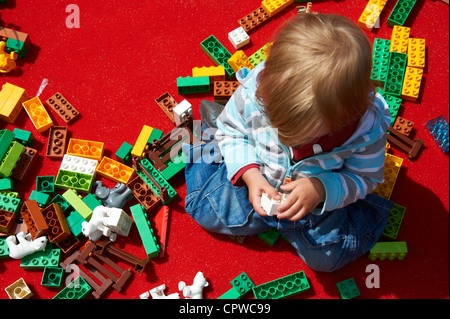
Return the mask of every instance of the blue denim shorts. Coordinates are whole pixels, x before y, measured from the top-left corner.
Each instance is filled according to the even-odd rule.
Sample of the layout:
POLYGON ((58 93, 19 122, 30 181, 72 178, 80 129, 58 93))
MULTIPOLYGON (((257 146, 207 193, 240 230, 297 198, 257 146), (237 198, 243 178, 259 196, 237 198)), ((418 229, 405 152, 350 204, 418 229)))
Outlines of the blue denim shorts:
POLYGON ((328 272, 333 271, 343 266, 368 252, 380 237, 386 226, 392 202, 371 193, 367 197, 345 207, 319 215, 309 214, 300 220, 293 222, 273 216, 261 216, 255 212, 249 200, 247 187, 234 187, 227 178, 227 170, 216 143, 212 142, 207 144, 183 145, 183 149, 187 156, 187 163, 185 169, 187 192, 185 200, 185 209, 198 224, 208 231, 225 234, 242 236, 255 235, 273 228, 277 229, 295 248, 299 255, 309 267, 315 270, 328 272))

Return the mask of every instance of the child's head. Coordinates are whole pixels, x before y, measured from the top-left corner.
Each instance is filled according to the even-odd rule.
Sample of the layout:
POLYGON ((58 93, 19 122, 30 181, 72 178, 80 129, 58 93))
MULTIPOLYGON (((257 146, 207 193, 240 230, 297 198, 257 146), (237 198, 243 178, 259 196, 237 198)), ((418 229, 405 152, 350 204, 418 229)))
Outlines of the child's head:
POLYGON ((339 15, 302 13, 284 26, 276 36, 266 61, 265 67, 260 76, 256 96, 262 105, 272 126, 278 130, 280 141, 289 146, 297 146, 312 139, 338 130, 348 124, 359 119, 371 104, 373 88, 370 78, 372 60, 370 42, 362 30, 349 19, 339 15))

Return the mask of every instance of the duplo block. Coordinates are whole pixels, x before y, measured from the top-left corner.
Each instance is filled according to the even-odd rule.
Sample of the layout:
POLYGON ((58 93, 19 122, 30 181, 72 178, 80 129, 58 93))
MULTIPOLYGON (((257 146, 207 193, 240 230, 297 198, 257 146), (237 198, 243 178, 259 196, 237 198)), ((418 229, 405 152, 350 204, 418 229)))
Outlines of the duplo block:
POLYGON ((402 99, 386 93, 384 90, 379 87, 376 89, 378 93, 383 96, 389 106, 391 117, 391 126, 394 125, 397 115, 401 105, 402 99))
POLYGON ((227 61, 232 56, 230 52, 212 35, 207 38, 201 42, 201 48, 213 61, 217 65, 222 65, 225 69, 226 75, 227 73, 228 78, 232 78, 235 74, 235 73, 227 61))
POLYGON ((449 124, 443 115, 441 115, 431 120, 426 123, 426 127, 444 154, 449 151, 449 124))
POLYGON ((286 8, 290 5, 294 3, 294 0, 263 0, 261 4, 262 8, 268 13, 269 17, 272 17, 286 8))
POLYGON ((402 165, 403 159, 395 156, 391 154, 385 153, 385 159, 384 182, 378 185, 375 189, 373 193, 377 195, 386 199, 390 199, 394 186, 402 165))
POLYGON ((55 190, 55 184, 54 186, 55 180, 55 176, 51 175, 47 175, 49 176, 37 176, 36 179, 36 190, 39 192, 52 194, 55 190))
POLYGON ((57 174, 55 182, 55 186, 62 189, 75 189, 79 191, 86 192, 90 192, 93 183, 94 175, 83 174, 81 173, 68 171, 60 169, 57 174))
POLYGON ((33 296, 33 294, 30 289, 22 278, 21 278, 9 286, 5 288, 5 290, 10 299, 27 299, 33 296))
POLYGON ((396 25, 393 29, 391 36, 391 42, 390 51, 392 51, 406 54, 408 46, 410 34, 410 28, 396 25))
POLYGON ((31 147, 33 144, 35 140, 34 136, 33 135, 30 131, 24 130, 18 128, 14 128, 13 132, 14 136, 14 140, 15 140, 22 144, 22 145, 31 147))
POLYGON ((408 62, 407 66, 417 68, 423 69, 425 66, 426 43, 426 40, 424 39, 413 38, 409 38, 408 43, 407 56, 408 54, 408 62))
POLYGON ((407 66, 405 70, 404 79, 400 96, 401 98, 409 101, 414 102, 418 99, 423 75, 423 70, 419 68, 411 67, 407 66))
POLYGON ((52 120, 44 106, 38 96, 28 100, 22 103, 23 106, 28 115, 38 132, 42 133, 50 128, 54 124, 52 120))
POLYGON ((0 177, 7 177, 11 176, 12 172, 20 158, 21 155, 24 151, 24 146, 18 142, 14 141, 10 144, 10 145, 6 152, 6 153, 3 158, 0 162, 0 177))
POLYGON ((59 92, 57 92, 45 102, 49 105, 64 121, 65 122, 69 124, 79 116, 79 113, 67 99, 59 92))
POLYGON ((92 290, 92 287, 80 276, 76 278, 57 294, 51 299, 66 299, 73 300, 82 299, 86 297, 92 290))
POLYGON ((390 211, 388 218, 388 222, 382 234, 385 237, 395 240, 397 237, 399 229, 401 225, 406 208, 397 204, 394 203, 390 211))
POLYGON ((285 298, 304 291, 308 290, 310 286, 305 274, 303 270, 299 272, 265 283, 252 288, 254 295, 256 299, 278 299, 285 298))
POLYGON ((44 268, 43 277, 42 275, 41 285, 44 286, 53 288, 57 288, 61 287, 63 281, 65 269, 61 267, 53 267, 49 266, 44 268))
POLYGON ((13 141, 14 137, 14 133, 6 129, 2 129, 4 130, 0 130, 0 161, 1 161, 9 148, 12 141, 13 141))
POLYGON ((384 87, 388 72, 389 58, 390 40, 385 39, 375 38, 374 41, 372 55, 372 61, 371 80, 376 84, 384 87))
POLYGON ((237 50, 243 47, 249 43, 250 39, 247 33, 242 26, 241 26, 236 29, 228 33, 228 38, 235 48, 237 50))
POLYGON ((149 258, 153 258, 159 255, 160 251, 160 248, 158 244, 152 228, 145 212, 141 205, 137 204, 138 205, 131 206, 130 209, 132 216, 137 228, 144 246, 144 248, 149 258))
POLYGON ((254 67, 253 66, 245 54, 242 50, 239 50, 234 53, 230 59, 228 59, 228 62, 235 72, 244 67, 248 68, 249 69, 253 69, 254 67))
POLYGON ((63 192, 62 196, 86 221, 89 221, 92 215, 92 209, 90 209, 88 205, 84 202, 83 201, 74 189, 68 189, 64 194, 63 192))
POLYGON ((407 53, 402 53, 391 51, 390 54, 388 72, 384 89, 386 93, 396 96, 400 96, 402 91, 402 87, 404 78, 407 61, 407 53))
MULTIPOLYGON (((30 98, 28 96, 24 89, 6 82, 2 87, 2 89, 0 92, 0 119, 12 124, 16 119, 22 109, 22 103, 30 98)), ((0 32, 4 30, 3 28, 0 32)))
POLYGON ((349 279, 343 281, 336 284, 338 290, 340 294, 342 299, 352 299, 356 297, 360 296, 360 292, 353 278, 349 278, 349 279))
POLYGON ((46 156, 52 158, 59 158, 57 159, 63 158, 65 151, 67 143, 67 127, 63 126, 54 126, 50 128, 47 146, 46 156))
POLYGON ((69 144, 67 148, 67 154, 70 155, 83 157, 99 161, 102 159, 104 150, 104 143, 95 141, 76 139, 72 138, 69 140, 69 144))
POLYGON ((252 31, 258 27, 270 18, 269 14, 265 11, 263 7, 262 6, 257 9, 251 12, 244 17, 239 20, 238 23, 244 30, 248 33, 252 31))
POLYGON ((194 77, 186 76, 188 77, 178 77, 177 79, 177 83, 178 93, 181 94, 204 93, 210 91, 210 80, 208 76, 194 77))
POLYGON ((127 165, 130 164, 131 158, 131 152, 134 146, 126 142, 123 142, 122 144, 117 151, 116 150, 115 156, 118 162, 122 163, 127 165))
POLYGON ((13 51, 15 51, 17 54, 19 58, 25 58, 28 52, 28 49, 25 43, 26 42, 21 41, 16 39, 8 38, 6 42, 6 51, 9 53, 13 51))
POLYGON ((134 170, 130 167, 114 160, 104 156, 102 160, 96 169, 96 172, 100 175, 113 181, 122 183, 126 184, 134 174, 134 170))
POLYGON ((39 251, 27 256, 23 257, 21 260, 20 266, 25 269, 42 269, 46 267, 51 266, 55 267, 59 265, 61 252, 60 248, 53 248, 53 246, 50 242, 43 251, 39 251))
POLYGON ((136 141, 135 142, 133 148, 132 146, 131 154, 132 156, 136 156, 140 158, 143 158, 146 147, 151 134, 153 130, 153 128, 149 126, 145 125, 143 125, 143 126, 136 141))
POLYGON ((407 245, 404 241, 402 242, 377 242, 370 251, 369 255, 369 259, 373 261, 376 260, 386 260, 384 259, 393 260, 403 260, 407 253, 407 245))
POLYGON ((369 0, 369 1, 364 9, 363 13, 362 13, 357 22, 357 25, 366 30, 370 31, 374 28, 378 21, 382 11, 384 9, 386 2, 386 0, 369 0))
POLYGON ((403 25, 411 12, 416 2, 416 0, 398 0, 396 4, 388 18, 387 25, 392 26, 390 27, 397 25, 403 25))

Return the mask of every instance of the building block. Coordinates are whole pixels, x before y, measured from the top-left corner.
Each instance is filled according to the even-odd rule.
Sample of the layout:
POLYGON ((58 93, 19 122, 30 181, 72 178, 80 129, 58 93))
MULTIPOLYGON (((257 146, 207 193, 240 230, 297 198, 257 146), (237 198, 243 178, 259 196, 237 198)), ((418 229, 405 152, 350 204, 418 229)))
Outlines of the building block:
POLYGON ((426 123, 426 127, 444 154, 449 151, 449 124, 443 115, 441 115, 431 120, 426 123))
POLYGON ((90 209, 88 205, 79 197, 75 189, 68 189, 64 194, 63 192, 62 196, 86 221, 89 221, 92 215, 92 209, 90 209))
POLYGON ((409 134, 410 134, 414 124, 414 122, 408 120, 402 117, 398 117, 393 127, 396 130, 402 134, 409 136, 409 134))
POLYGON ((340 282, 336 284, 338 290, 340 294, 342 299, 352 299, 356 297, 360 296, 360 292, 353 278, 348 279, 340 282))
POLYGON ((404 80, 403 82, 402 89, 400 97, 405 100, 413 102, 417 100, 419 96, 422 79, 423 74, 423 70, 419 68, 411 67, 407 66, 405 70, 404 80))
POLYGON ((270 47, 272 43, 267 43, 265 45, 250 56, 249 55, 248 59, 253 66, 255 67, 260 63, 266 60, 266 55, 264 52, 270 47))
POLYGON ((67 133, 67 127, 63 126, 52 126, 49 131, 49 135, 47 145, 46 156, 50 158, 55 158, 59 159, 63 158, 65 151, 67 143, 68 134, 67 133))
POLYGON ((130 167, 114 160, 104 156, 102 160, 95 170, 100 175, 113 181, 122 183, 126 184, 134 174, 134 170, 130 167))
POLYGON ((304 291, 308 290, 310 286, 305 274, 303 270, 299 272, 274 280, 257 286, 252 288, 254 295, 256 299, 276 299, 285 298, 304 291))
POLYGON ((131 155, 134 156, 138 156, 139 158, 143 158, 145 149, 146 149, 147 144, 153 130, 153 128, 149 126, 145 125, 144 124, 139 135, 136 141, 135 142, 133 147, 131 151, 131 155))
POLYGON ((60 169, 56 177, 55 184, 56 187, 62 189, 68 189, 72 188, 82 192, 90 192, 94 178, 94 175, 85 174, 81 173, 64 170, 60 169))
POLYGON ((149 220, 148 220, 143 208, 141 205, 137 204, 138 205, 131 206, 130 209, 133 219, 136 225, 144 246, 146 252, 149 259, 153 258, 159 255, 160 251, 160 248, 157 242, 150 224, 149 220))
POLYGON ((413 38, 409 38, 408 43, 407 56, 408 54, 408 62, 407 66, 412 67, 423 69, 425 66, 426 44, 426 40, 424 39, 413 38))
POLYGON ((0 259, 5 258, 9 258, 9 248, 6 242, 6 237, 0 237, 0 259))
POLYGON ((21 156, 19 160, 17 161, 15 166, 11 173, 11 177, 15 179, 16 180, 23 181, 25 177, 27 177, 38 157, 38 154, 36 150, 28 147, 24 147, 24 151, 21 156))
POLYGON ((97 160, 90 159, 82 157, 65 154, 61 163, 60 170, 62 170, 90 175, 95 175, 98 162, 97 160))
POLYGON ((385 237, 394 240, 397 238, 398 232, 402 222, 406 208, 397 204, 394 203, 390 211, 388 219, 388 222, 382 234, 385 237))
POLYGON ((63 212, 64 213, 68 212, 67 211, 71 206, 60 194, 56 194, 50 201, 49 204, 55 203, 59 204, 63 212))
POLYGON ((1 131, 0 129, 0 161, 2 160, 10 146, 11 143, 13 142, 14 136, 13 132, 10 131, 6 129, 2 129, 1 131))
POLYGON ((38 96, 28 100, 22 103, 24 108, 31 120, 38 132, 41 133, 49 129, 54 124, 50 116, 42 103, 38 96))
POLYGON ((403 26, 410 13, 416 2, 416 0, 398 0, 396 4, 388 18, 387 25, 391 26, 392 27, 396 25, 400 25, 403 26))
POLYGON ((20 157, 24 151, 24 146, 18 142, 14 141, 10 144, 10 145, 3 158, 0 162, 0 178, 3 177, 8 177, 12 175, 12 172, 20 158, 20 157))
MULTIPOLYGON (((247 33, 242 26, 241 26, 236 29, 228 33, 228 38, 237 51, 238 50, 246 45, 250 43, 250 39, 247 33)), ((223 80, 225 80, 226 79, 221 79, 223 80)), ((221 80, 220 79, 216 79, 219 80, 221 80)))
POLYGON ((67 99, 59 92, 57 92, 45 102, 51 108, 63 119, 65 123, 69 124, 70 123, 80 115, 79 113, 67 99))
POLYGON ((384 9, 386 2, 386 0, 369 0, 369 1, 360 17, 359 18, 357 22, 357 25, 366 30, 371 31, 374 27, 378 21, 382 11, 384 9))
POLYGON ((267 244, 272 247, 274 247, 273 246, 280 236, 280 233, 274 228, 273 228, 266 231, 259 234, 258 233, 258 238, 259 238, 267 244))
POLYGON ((61 267, 45 267, 44 269, 43 276, 41 281, 41 285, 44 286, 53 288, 57 288, 61 287, 63 280, 65 270, 61 267))
POLYGON ((201 48, 205 53, 205 54, 211 58, 216 65, 221 65, 225 68, 225 72, 230 80, 235 74, 235 73, 227 61, 232 56, 230 52, 212 35, 207 38, 201 42, 201 48))
POLYGON ((122 144, 116 152, 115 155, 117 161, 126 165, 130 164, 131 158, 131 152, 134 146, 126 142, 123 142, 122 144))
POLYGON ((238 81, 215 81, 214 84, 214 102, 225 105, 229 100, 234 93, 236 89, 240 86, 240 82, 238 81))
POLYGON ((377 242, 370 251, 369 255, 369 259, 373 261, 376 260, 386 260, 384 259, 393 260, 397 259, 399 260, 403 260, 407 253, 407 245, 404 241, 402 242, 377 242))
POLYGON ((159 97, 155 99, 155 101, 158 105, 173 123, 175 122, 174 120, 173 113, 173 109, 177 104, 177 103, 173 97, 171 96, 169 92, 166 92, 159 97))
POLYGON ((48 231, 49 227, 44 217, 38 204, 35 200, 29 200, 24 202, 21 208, 20 213, 22 217, 23 221, 26 225, 33 239, 46 235, 48 231))
POLYGON ((48 266, 52 266, 55 267, 59 265, 61 252, 60 248, 53 248, 53 246, 50 242, 43 251, 39 251, 32 254, 26 256, 21 259, 20 267, 26 269, 42 269, 48 266))
MULTIPOLYGON (((0 119, 9 123, 13 124, 22 109, 22 103, 29 99, 25 89, 19 87, 9 83, 4 83, 0 92, 0 119)), ((0 32, 4 30, 3 28, 0 32)))
POLYGON ((26 42, 27 42, 29 38, 27 33, 26 35, 26 33, 15 30, 8 28, 3 27, 1 28, 0 29, 0 37, 15 39, 19 41, 26 42))
POLYGON ((397 115, 401 105, 402 99, 386 93, 384 90, 379 87, 376 88, 377 92, 384 97, 389 106, 391 117, 391 126, 393 126, 395 122, 397 115))
POLYGON ((19 211, 21 207, 22 203, 20 199, 4 195, 0 195, 0 209, 1 209, 12 212, 17 214, 19 211))
POLYGON ((187 118, 188 113, 193 119, 193 115, 192 106, 186 99, 181 102, 175 107, 173 109, 175 124, 177 126, 181 125, 187 118))
POLYGON ((14 128, 13 132, 14 136, 14 140, 17 141, 22 144, 22 145, 31 147, 33 144, 35 140, 34 136, 33 135, 30 131, 23 130, 18 128, 14 128))
POLYGON ((262 8, 264 8, 265 12, 268 13, 269 17, 272 17, 286 8, 290 5, 294 3, 294 0, 263 0, 261 4, 262 8))
POLYGON ((49 228, 47 235, 50 242, 58 243, 68 237, 71 233, 69 228, 65 217, 59 204, 52 203, 44 209, 42 210, 42 214, 44 217, 49 228))
POLYGON ((391 41, 390 52, 394 51, 395 52, 403 53, 407 54, 408 45, 409 41, 410 33, 410 28, 396 25, 393 29, 391 37, 391 41))
POLYGON ((210 91, 210 80, 208 76, 194 77, 186 76, 188 77, 178 77, 177 79, 177 83, 178 93, 181 94, 204 93, 210 91))
POLYGON ((238 23, 248 34, 250 32, 262 24, 270 18, 268 12, 267 14, 262 6, 248 14, 244 17, 239 20, 238 23))
POLYGON ((230 59, 228 59, 228 62, 235 72, 244 67, 246 67, 249 69, 253 69, 253 66, 245 54, 242 50, 239 50, 234 53, 230 59))
POLYGON ((53 175, 49 175, 47 176, 37 176, 36 179, 36 189, 38 192, 47 193, 53 193, 55 190, 55 186, 54 184, 55 180, 55 176, 53 175))
POLYGON ((82 199, 83 201, 84 202, 93 210, 98 206, 102 205, 102 201, 97 198, 94 194, 90 193, 89 193, 82 199))
POLYGON ((390 40, 385 39, 375 38, 374 40, 372 54, 372 62, 371 79, 374 83, 383 87, 385 83, 388 72, 390 43, 390 40))
POLYGON ((48 201, 49 201, 50 195, 45 193, 34 190, 30 193, 29 200, 34 200, 38 203, 40 207, 45 207, 48 201))
POLYGON ((158 140, 162 138, 164 135, 163 136, 163 131, 155 128, 153 128, 152 132, 149 139, 148 140, 148 144, 152 144, 153 142, 158 140))
POLYGON ((388 72, 384 89, 387 94, 390 94, 398 97, 401 95, 405 72, 407 61, 407 54, 393 51, 390 54, 388 72))
POLYGON ((261 205, 262 207, 266 212, 268 216, 273 216, 278 214, 277 208, 283 203, 286 198, 286 194, 280 194, 280 198, 279 200, 275 200, 270 197, 267 193, 263 193, 261 197, 261 205))
POLYGON ((423 140, 419 138, 413 140, 408 137, 392 127, 388 127, 387 142, 393 144, 398 147, 407 154, 409 159, 412 160, 417 156, 420 150, 424 144, 423 140))
POLYGON ((68 217, 66 217, 66 221, 70 230, 73 235, 79 239, 81 239, 85 237, 82 232, 82 223, 86 221, 77 211, 72 211, 68 217))
POLYGON ((66 299, 73 300, 82 299, 86 297, 92 290, 92 287, 80 276, 76 278, 57 294, 51 299, 66 299))
POLYGON ((12 179, 8 177, 4 177, 6 178, 0 178, 0 190, 13 190, 14 188, 14 183, 12 179))
POLYGON ((17 280, 17 281, 5 288, 5 290, 10 299, 27 299, 33 296, 33 294, 30 289, 22 278, 21 278, 17 280))
POLYGON ((225 69, 223 66, 219 65, 220 66, 202 67, 194 67, 192 70, 192 77, 201 77, 208 76, 210 81, 210 84, 214 83, 214 81, 225 81, 225 69))
POLYGON ((66 154, 70 155, 83 157, 100 161, 102 158, 104 150, 104 143, 95 141, 83 140, 71 138, 69 141, 69 143, 66 154))
POLYGON ((0 233, 4 233, 9 234, 12 230, 14 226, 16 221, 16 217, 14 212, 10 212, 3 209, 0 209, 0 233))
POLYGON ((161 200, 153 191, 147 183, 142 180, 141 176, 137 175, 127 183, 127 187, 132 190, 134 196, 138 201, 144 208, 146 212, 148 212, 159 204, 160 204, 161 200))
POLYGON ((373 192, 375 194, 379 196, 389 200, 399 173, 403 162, 403 159, 387 153, 385 159, 384 182, 379 184, 373 192))
POLYGON ((9 53, 13 51, 16 52, 19 58, 25 58, 28 52, 28 49, 25 43, 25 42, 17 40, 17 39, 8 38, 6 42, 6 51, 9 53))
POLYGON ((255 285, 245 272, 244 272, 235 278, 230 282, 234 289, 235 288, 238 292, 241 297, 242 296, 251 291, 252 289, 255 285))

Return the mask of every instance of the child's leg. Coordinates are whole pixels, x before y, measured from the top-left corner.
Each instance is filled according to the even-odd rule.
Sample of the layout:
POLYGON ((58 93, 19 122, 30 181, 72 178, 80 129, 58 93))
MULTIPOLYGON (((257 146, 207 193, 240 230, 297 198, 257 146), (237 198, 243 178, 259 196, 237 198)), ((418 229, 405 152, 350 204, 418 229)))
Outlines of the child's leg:
POLYGON ((309 214, 305 217, 306 221, 301 227, 295 230, 286 230, 280 229, 280 231, 292 244, 296 249, 298 253, 309 267, 315 270, 329 272, 333 271, 343 266, 368 252, 377 241, 386 227, 388 215, 393 203, 385 199, 370 193, 366 198, 358 201, 343 208, 331 212, 327 212, 320 216, 309 214))
POLYGON ((185 208, 195 221, 208 231, 232 235, 238 235, 243 236, 257 234, 276 226, 276 221, 272 218, 264 218, 258 215, 254 210, 248 198, 248 192, 247 187, 234 187, 227 178, 227 172, 226 167, 223 161, 217 161, 217 156, 218 148, 212 156, 210 150, 214 149, 214 142, 205 144, 184 145, 183 149, 187 156, 187 163, 185 169, 187 192, 185 200, 185 208))

